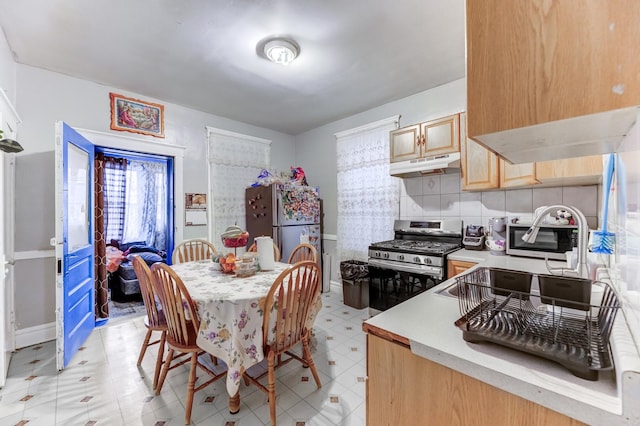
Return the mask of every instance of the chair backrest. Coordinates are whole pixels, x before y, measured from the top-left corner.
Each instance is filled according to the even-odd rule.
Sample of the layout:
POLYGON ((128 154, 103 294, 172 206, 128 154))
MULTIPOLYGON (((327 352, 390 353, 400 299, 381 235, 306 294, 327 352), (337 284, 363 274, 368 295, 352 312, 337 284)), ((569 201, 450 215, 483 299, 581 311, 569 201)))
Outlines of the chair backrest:
POLYGON ((320 271, 317 263, 310 261, 303 261, 295 264, 281 273, 276 279, 266 297, 263 321, 263 347, 269 347, 277 353, 286 351, 299 342, 307 331, 307 324, 311 309, 320 293, 320 271), (271 319, 275 316, 275 320, 271 319))
POLYGON ((161 263, 156 263, 152 265, 151 270, 156 293, 159 295, 163 312, 166 319, 168 330, 167 338, 169 342, 183 346, 194 346, 200 323, 197 314, 197 308, 184 284, 178 275, 168 265, 161 263))
POLYGON ((317 263, 318 261, 318 254, 316 248, 310 244, 306 243, 302 243, 296 246, 290 255, 288 261, 289 264, 293 264, 302 261, 307 260, 311 260, 317 263))
POLYGON ((213 244, 203 239, 189 239, 191 240, 186 240, 177 245, 174 249, 172 257, 172 263, 176 264, 193 261, 206 260, 210 259, 213 254, 217 254, 217 251, 213 244))
POLYGON ((143 301, 147 314, 149 326, 153 328, 157 327, 166 326, 164 315, 160 315, 156 302, 156 295, 153 284, 153 280, 150 269, 142 257, 135 255, 133 258, 132 262, 135 273, 137 277, 143 301))
MULTIPOLYGON (((281 259, 281 253, 278 247, 274 241, 273 245, 274 251, 274 260, 278 263, 281 259)), ((252 245, 246 250, 249 252, 257 252, 257 245, 255 241, 254 241, 252 245)))

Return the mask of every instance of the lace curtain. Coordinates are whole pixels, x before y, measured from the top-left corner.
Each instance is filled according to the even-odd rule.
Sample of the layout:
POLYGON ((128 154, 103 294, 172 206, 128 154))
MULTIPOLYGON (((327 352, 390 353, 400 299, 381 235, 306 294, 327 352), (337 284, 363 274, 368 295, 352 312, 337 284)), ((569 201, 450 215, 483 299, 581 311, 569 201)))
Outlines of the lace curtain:
POLYGON ((123 243, 143 241, 148 245, 162 249, 166 248, 166 230, 167 226, 165 205, 167 205, 167 165, 163 162, 145 162, 130 160, 126 172, 126 212, 124 224, 123 243))
POLYGON ((246 225, 245 220, 245 188, 255 181, 257 177, 263 169, 268 169, 270 164, 270 151, 271 141, 217 129, 208 128, 208 153, 210 184, 210 205, 212 221, 210 225, 210 240, 217 246, 221 245, 220 236, 228 226, 236 224, 244 229, 246 225))
POLYGON ((389 161, 390 157, 389 132, 397 128, 399 116, 391 118, 336 134, 337 145, 337 255, 340 261, 351 259, 366 260, 369 245, 374 242, 392 239, 394 222, 399 212, 399 179, 389 175, 389 161))

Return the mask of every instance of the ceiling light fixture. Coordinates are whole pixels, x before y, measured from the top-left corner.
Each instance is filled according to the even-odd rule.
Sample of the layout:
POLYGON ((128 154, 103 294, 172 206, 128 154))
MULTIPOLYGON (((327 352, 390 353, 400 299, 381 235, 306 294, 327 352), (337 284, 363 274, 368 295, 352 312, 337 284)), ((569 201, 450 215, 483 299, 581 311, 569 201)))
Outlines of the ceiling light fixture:
POLYGON ((293 40, 284 38, 273 38, 265 41, 263 50, 266 57, 273 62, 286 66, 294 60, 299 55, 299 47, 293 40))

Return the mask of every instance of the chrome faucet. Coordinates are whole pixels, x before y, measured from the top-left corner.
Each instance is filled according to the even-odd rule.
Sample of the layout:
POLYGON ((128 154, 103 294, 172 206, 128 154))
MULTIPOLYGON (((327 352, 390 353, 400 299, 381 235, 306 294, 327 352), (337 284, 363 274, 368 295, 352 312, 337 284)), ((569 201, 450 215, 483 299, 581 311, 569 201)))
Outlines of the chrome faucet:
POLYGON ((529 243, 533 243, 536 239, 539 230, 543 220, 550 213, 559 210, 565 210, 572 214, 576 221, 578 228, 578 257, 576 269, 556 268, 549 266, 548 259, 545 259, 546 265, 550 273, 563 272, 568 270, 574 272, 579 277, 584 278, 588 277, 587 259, 588 241, 588 226, 586 218, 581 211, 574 207, 559 205, 554 205, 545 208, 544 210, 540 211, 534 220, 532 225, 522 237, 522 240, 529 243))

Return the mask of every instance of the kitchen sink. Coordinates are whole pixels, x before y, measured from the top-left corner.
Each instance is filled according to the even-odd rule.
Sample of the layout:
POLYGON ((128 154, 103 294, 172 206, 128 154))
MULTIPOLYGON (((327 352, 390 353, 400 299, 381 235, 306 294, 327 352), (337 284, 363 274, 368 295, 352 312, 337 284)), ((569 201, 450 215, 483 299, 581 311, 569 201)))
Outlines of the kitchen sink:
MULTIPOLYGON (((486 272, 486 282, 490 285, 492 294, 497 295, 506 296, 513 292, 519 294, 523 295, 523 298, 528 299, 528 294, 535 296, 539 295, 537 281, 537 276, 526 272, 499 268, 483 267, 486 272)), ((435 292, 437 294, 444 296, 458 298, 459 292, 457 281, 454 281, 453 283, 435 292)))
POLYGON ((453 283, 447 286, 446 287, 435 292, 437 294, 445 296, 457 298, 458 296, 458 289, 457 282, 453 282, 453 283))

